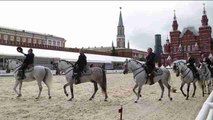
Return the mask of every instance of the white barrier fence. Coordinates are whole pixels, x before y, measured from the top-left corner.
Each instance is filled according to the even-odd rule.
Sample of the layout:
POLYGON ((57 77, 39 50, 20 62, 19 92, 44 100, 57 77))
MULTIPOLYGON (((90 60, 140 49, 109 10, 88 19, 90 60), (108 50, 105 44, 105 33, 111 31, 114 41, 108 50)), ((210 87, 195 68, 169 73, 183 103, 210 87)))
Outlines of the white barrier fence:
POLYGON ((204 103, 200 111, 195 120, 213 120, 213 90, 211 93, 204 103))

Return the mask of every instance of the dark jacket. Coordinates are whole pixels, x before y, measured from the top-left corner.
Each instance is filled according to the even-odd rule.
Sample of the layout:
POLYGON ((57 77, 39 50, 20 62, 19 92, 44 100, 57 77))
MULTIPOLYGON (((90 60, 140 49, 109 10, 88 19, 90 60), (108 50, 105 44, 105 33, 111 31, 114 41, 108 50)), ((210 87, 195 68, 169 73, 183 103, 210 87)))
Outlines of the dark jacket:
POLYGON ((187 66, 193 66, 194 68, 195 59, 191 57, 185 62, 189 65, 187 66))
POLYGON ((77 65, 78 65, 78 67, 82 68, 87 65, 87 60, 85 55, 84 54, 80 54, 78 59, 76 63, 74 64, 77 65))
POLYGON ((28 64, 34 64, 34 54, 32 53, 28 53, 30 54, 23 54, 27 57, 25 58, 23 63, 26 64, 30 65, 28 64))
POLYGON ((146 64, 149 68, 154 69, 155 67, 155 53, 153 53, 149 54, 146 58, 146 64))

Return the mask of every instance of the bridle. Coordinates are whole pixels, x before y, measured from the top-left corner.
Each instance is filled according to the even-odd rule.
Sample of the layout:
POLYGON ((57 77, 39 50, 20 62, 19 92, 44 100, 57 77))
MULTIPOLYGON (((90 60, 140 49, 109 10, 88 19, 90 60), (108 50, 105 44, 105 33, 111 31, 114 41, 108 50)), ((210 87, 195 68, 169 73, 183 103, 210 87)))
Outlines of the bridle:
POLYGON ((65 71, 65 73, 64 74, 66 75, 66 74, 68 74, 69 72, 72 71, 73 69, 68 70, 70 68, 75 66, 70 62, 65 60, 60 60, 59 62, 63 61, 66 62, 67 64, 70 64, 71 66, 69 66, 67 68, 64 69, 61 69, 61 71, 65 71), (67 70, 68 70, 68 71, 67 70), (66 71, 67 71, 67 72, 66 71))
POLYGON ((138 72, 134 75, 134 78, 140 73, 144 71, 144 70, 143 66, 145 66, 143 64, 135 60, 129 60, 129 62, 132 61, 137 62, 135 63, 142 65, 140 67, 133 69, 130 70, 133 72, 134 72, 142 68, 143 68, 143 69, 138 72))

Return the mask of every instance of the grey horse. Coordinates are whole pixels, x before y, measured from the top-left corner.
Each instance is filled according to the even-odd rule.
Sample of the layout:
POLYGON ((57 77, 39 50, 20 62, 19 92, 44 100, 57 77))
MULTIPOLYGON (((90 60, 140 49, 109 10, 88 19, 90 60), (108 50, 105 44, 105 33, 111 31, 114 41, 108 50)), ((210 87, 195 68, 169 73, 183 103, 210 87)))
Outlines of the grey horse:
MULTIPOLYGON (((149 81, 147 81, 147 76, 146 72, 144 68, 144 64, 138 61, 139 60, 132 59, 128 59, 130 60, 126 60, 124 64, 124 74, 126 74, 129 70, 132 71, 134 76, 135 82, 136 83, 133 89, 133 92, 136 94, 137 98, 135 102, 136 103, 138 102, 139 98, 140 96, 141 98, 141 90, 143 85, 148 84, 149 84, 149 81), (138 92, 136 93, 135 89, 137 88, 138 86, 138 92)), ((172 97, 170 97, 170 91, 171 87, 169 83, 170 79, 170 71, 168 69, 164 68, 159 68, 159 70, 157 70, 161 72, 157 72, 154 78, 154 83, 158 82, 160 87, 161 87, 161 95, 159 99, 159 101, 161 101, 163 97, 164 91, 164 87, 165 85, 168 89, 168 96, 171 101, 172 99, 172 97)))
POLYGON ((28 70, 26 70, 25 74, 26 78, 22 80, 18 80, 19 76, 18 75, 18 70, 21 66, 22 62, 16 59, 8 59, 6 63, 7 69, 12 70, 14 70, 14 76, 16 80, 14 88, 15 93, 19 96, 16 97, 20 97, 22 96, 21 91, 22 86, 22 82, 30 82, 36 80, 39 87, 39 92, 37 97, 35 98, 38 99, 39 99, 41 94, 42 88, 42 83, 43 81, 46 85, 48 89, 48 95, 50 100, 51 97, 50 92, 52 80, 53 75, 52 74, 51 70, 49 68, 42 66, 35 66, 32 68, 28 70), (19 91, 16 90, 16 89, 19 84, 19 91))
MULTIPOLYGON (((108 97, 107 92, 107 87, 106 74, 104 70, 102 68, 98 67, 91 67, 93 68, 89 68, 87 73, 85 75, 84 72, 80 78, 81 83, 90 82, 92 82, 94 85, 94 92, 92 96, 91 96, 89 100, 92 100, 95 96, 96 93, 98 89, 98 85, 96 84, 99 84, 102 89, 102 91, 105 95, 105 100, 106 102, 108 97)), ((74 66, 71 62, 64 60, 59 60, 58 63, 58 69, 63 72, 64 72, 67 82, 64 86, 64 92, 67 97, 68 97, 68 94, 65 87, 70 86, 71 95, 71 99, 70 97, 69 102, 70 100, 71 102, 74 97, 73 88, 73 84, 75 83, 75 79, 73 79, 73 70, 74 66)))

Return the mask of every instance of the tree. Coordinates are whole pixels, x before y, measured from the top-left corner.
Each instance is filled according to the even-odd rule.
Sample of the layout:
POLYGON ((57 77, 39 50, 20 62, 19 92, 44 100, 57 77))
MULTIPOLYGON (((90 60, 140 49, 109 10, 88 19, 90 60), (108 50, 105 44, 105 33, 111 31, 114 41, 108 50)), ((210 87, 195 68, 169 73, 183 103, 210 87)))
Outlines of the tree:
POLYGON ((112 46, 112 56, 118 56, 117 52, 116 51, 114 46, 112 46))

